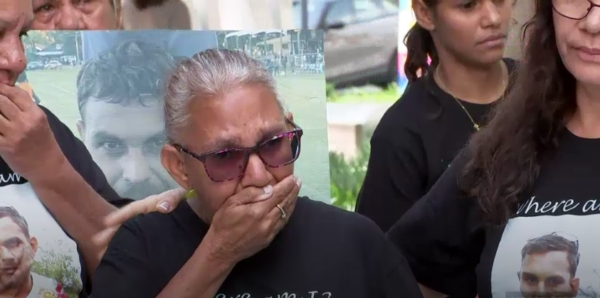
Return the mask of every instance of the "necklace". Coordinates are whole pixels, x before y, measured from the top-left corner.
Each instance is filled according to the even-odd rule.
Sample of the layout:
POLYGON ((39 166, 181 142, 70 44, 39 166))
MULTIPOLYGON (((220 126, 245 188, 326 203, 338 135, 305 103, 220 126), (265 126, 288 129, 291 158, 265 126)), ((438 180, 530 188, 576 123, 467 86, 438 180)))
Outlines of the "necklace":
MULTIPOLYGON (((479 124, 475 122, 473 118, 466 108, 460 101, 460 100, 451 93, 446 87, 439 74, 439 67, 436 67, 435 74, 434 76, 437 77, 437 80, 441 88, 453 98, 456 102, 462 109, 468 117, 472 123, 475 130, 479 132, 480 128, 479 124)), ((503 94, 506 87, 506 78, 504 75, 504 66, 503 68, 503 79, 502 86, 503 94)))

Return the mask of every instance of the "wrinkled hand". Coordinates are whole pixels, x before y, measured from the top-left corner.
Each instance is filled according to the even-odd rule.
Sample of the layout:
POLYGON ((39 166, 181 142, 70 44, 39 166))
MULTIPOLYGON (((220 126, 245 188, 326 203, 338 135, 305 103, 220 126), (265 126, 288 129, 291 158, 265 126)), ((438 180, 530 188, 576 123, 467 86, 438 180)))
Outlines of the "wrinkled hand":
POLYGON ((170 213, 181 201, 185 200, 186 191, 181 188, 177 189, 169 190, 159 194, 150 196, 144 199, 129 203, 129 204, 113 212, 106 217, 104 222, 106 229, 93 237, 93 244, 103 247, 102 254, 103 254, 114 234, 121 225, 129 219, 141 214, 147 214, 153 212, 170 213))
POLYGON ((264 189, 254 188, 247 188, 229 198, 217 212, 213 218, 209 231, 204 239, 209 241, 212 257, 223 261, 236 263, 255 254, 269 245, 274 238, 285 225, 293 212, 301 185, 300 181, 293 175, 284 179, 272 187, 268 186, 264 189), (285 210, 287 217, 282 219, 282 214, 277 205, 278 204, 285 210))
POLYGON ((67 161, 54 136, 44 112, 31 98, 27 92, 17 87, 0 84, 0 155, 14 172, 24 177, 30 181, 45 179, 62 163, 67 161))

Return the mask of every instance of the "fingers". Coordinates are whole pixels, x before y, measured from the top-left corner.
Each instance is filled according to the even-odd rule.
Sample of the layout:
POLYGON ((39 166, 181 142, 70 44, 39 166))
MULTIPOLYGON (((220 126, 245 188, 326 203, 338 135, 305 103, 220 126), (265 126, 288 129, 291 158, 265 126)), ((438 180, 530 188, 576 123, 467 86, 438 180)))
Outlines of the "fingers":
POLYGON ((145 214, 153 211, 158 202, 158 196, 151 196, 141 200, 132 202, 125 206, 109 214, 104 220, 105 226, 110 227, 119 226, 129 219, 134 217, 140 214, 145 214))
POLYGON ((297 195, 293 196, 291 195, 280 205, 286 214, 285 218, 282 217, 283 213, 281 211, 277 206, 269 213, 269 217, 274 223, 274 232, 277 233, 286 225, 289 220, 295 209, 296 204, 297 200, 297 195))
POLYGON ((182 188, 178 188, 164 192, 158 195, 159 202, 156 205, 155 209, 159 212, 163 213, 167 213, 171 211, 183 201, 185 200, 186 191, 182 188))
POLYGON ((6 97, 21 111, 25 111, 34 104, 29 96, 26 91, 18 87, 6 85, 4 84, 0 84, 0 94, 6 97))
POLYGON ((301 184, 301 181, 294 175, 290 175, 276 184, 273 188, 274 200, 269 200, 265 201, 265 207, 268 210, 275 208, 277 204, 281 204, 290 194, 294 194, 294 197, 298 195, 301 184))
POLYGON ((252 202, 256 202, 263 201, 268 199, 272 196, 274 191, 273 186, 269 185, 262 188, 252 187, 247 187, 238 193, 230 197, 224 202, 223 207, 229 207, 237 205, 242 205, 247 204, 252 202))
MULTIPOLYGON (((18 114, 21 112, 17 106, 9 97, 4 95, 0 93, 0 118, 2 122, 6 122, 7 125, 8 124, 8 120, 13 120, 18 118, 18 114)), ((5 124, 6 123, 0 123, 4 126, 5 124)), ((3 85, 1 84, 0 84, 1 87, 3 85)))

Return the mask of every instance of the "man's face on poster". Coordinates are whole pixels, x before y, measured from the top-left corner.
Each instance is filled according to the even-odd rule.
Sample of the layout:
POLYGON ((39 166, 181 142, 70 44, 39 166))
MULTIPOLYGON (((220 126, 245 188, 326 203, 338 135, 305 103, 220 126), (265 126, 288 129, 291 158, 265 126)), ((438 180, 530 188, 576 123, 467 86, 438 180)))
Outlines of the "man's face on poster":
POLYGON ((569 262, 567 251, 548 251, 550 252, 536 253, 526 255, 522 262, 521 269, 519 273, 520 285, 520 291, 524 297, 535 297, 533 296, 551 297, 557 295, 561 297, 575 297, 579 289, 579 279, 571 275, 571 265, 569 262))
POLYGON ((103 171, 110 184, 121 197, 139 200, 175 187, 175 183, 162 166, 159 155, 165 139, 164 131, 163 110, 158 100, 154 100, 140 104, 123 105, 118 103, 111 103, 95 99, 91 99, 86 102, 82 112, 82 119, 78 124, 78 130, 83 141, 95 161, 103 171))
POLYGON ((37 240, 33 237, 27 237, 21 227, 10 217, 2 217, 0 220, 0 292, 11 289, 18 288, 26 282, 30 275, 31 268, 37 248, 37 240))

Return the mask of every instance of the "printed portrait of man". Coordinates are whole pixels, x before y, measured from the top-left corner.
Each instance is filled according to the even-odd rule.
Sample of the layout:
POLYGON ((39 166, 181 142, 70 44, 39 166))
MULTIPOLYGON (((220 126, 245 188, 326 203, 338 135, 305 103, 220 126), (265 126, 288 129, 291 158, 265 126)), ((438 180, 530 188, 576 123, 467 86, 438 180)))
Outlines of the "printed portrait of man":
POLYGON ((163 110, 163 99, 165 80, 174 68, 176 62, 172 56, 154 44, 137 41, 127 41, 89 60, 82 66, 77 79, 77 94, 78 106, 81 118, 77 125, 80 136, 95 161, 103 171, 112 187, 123 197, 139 199, 174 188, 176 185, 161 165, 159 155, 165 140, 163 110))
POLYGON ((536 238, 530 239, 522 249, 521 254, 522 257, 521 268, 518 274, 521 294, 525 297, 571 297, 576 297, 579 290, 579 280, 576 276, 577 269, 580 257, 578 240, 555 233, 551 233, 536 238))
POLYGON ((38 242, 36 238, 31 235, 26 220, 19 214, 17 210, 11 207, 0 207, 0 297, 45 297, 44 294, 51 294, 51 297, 63 297, 62 288, 58 282, 50 278, 39 275, 31 271, 35 256, 38 249, 38 242))

